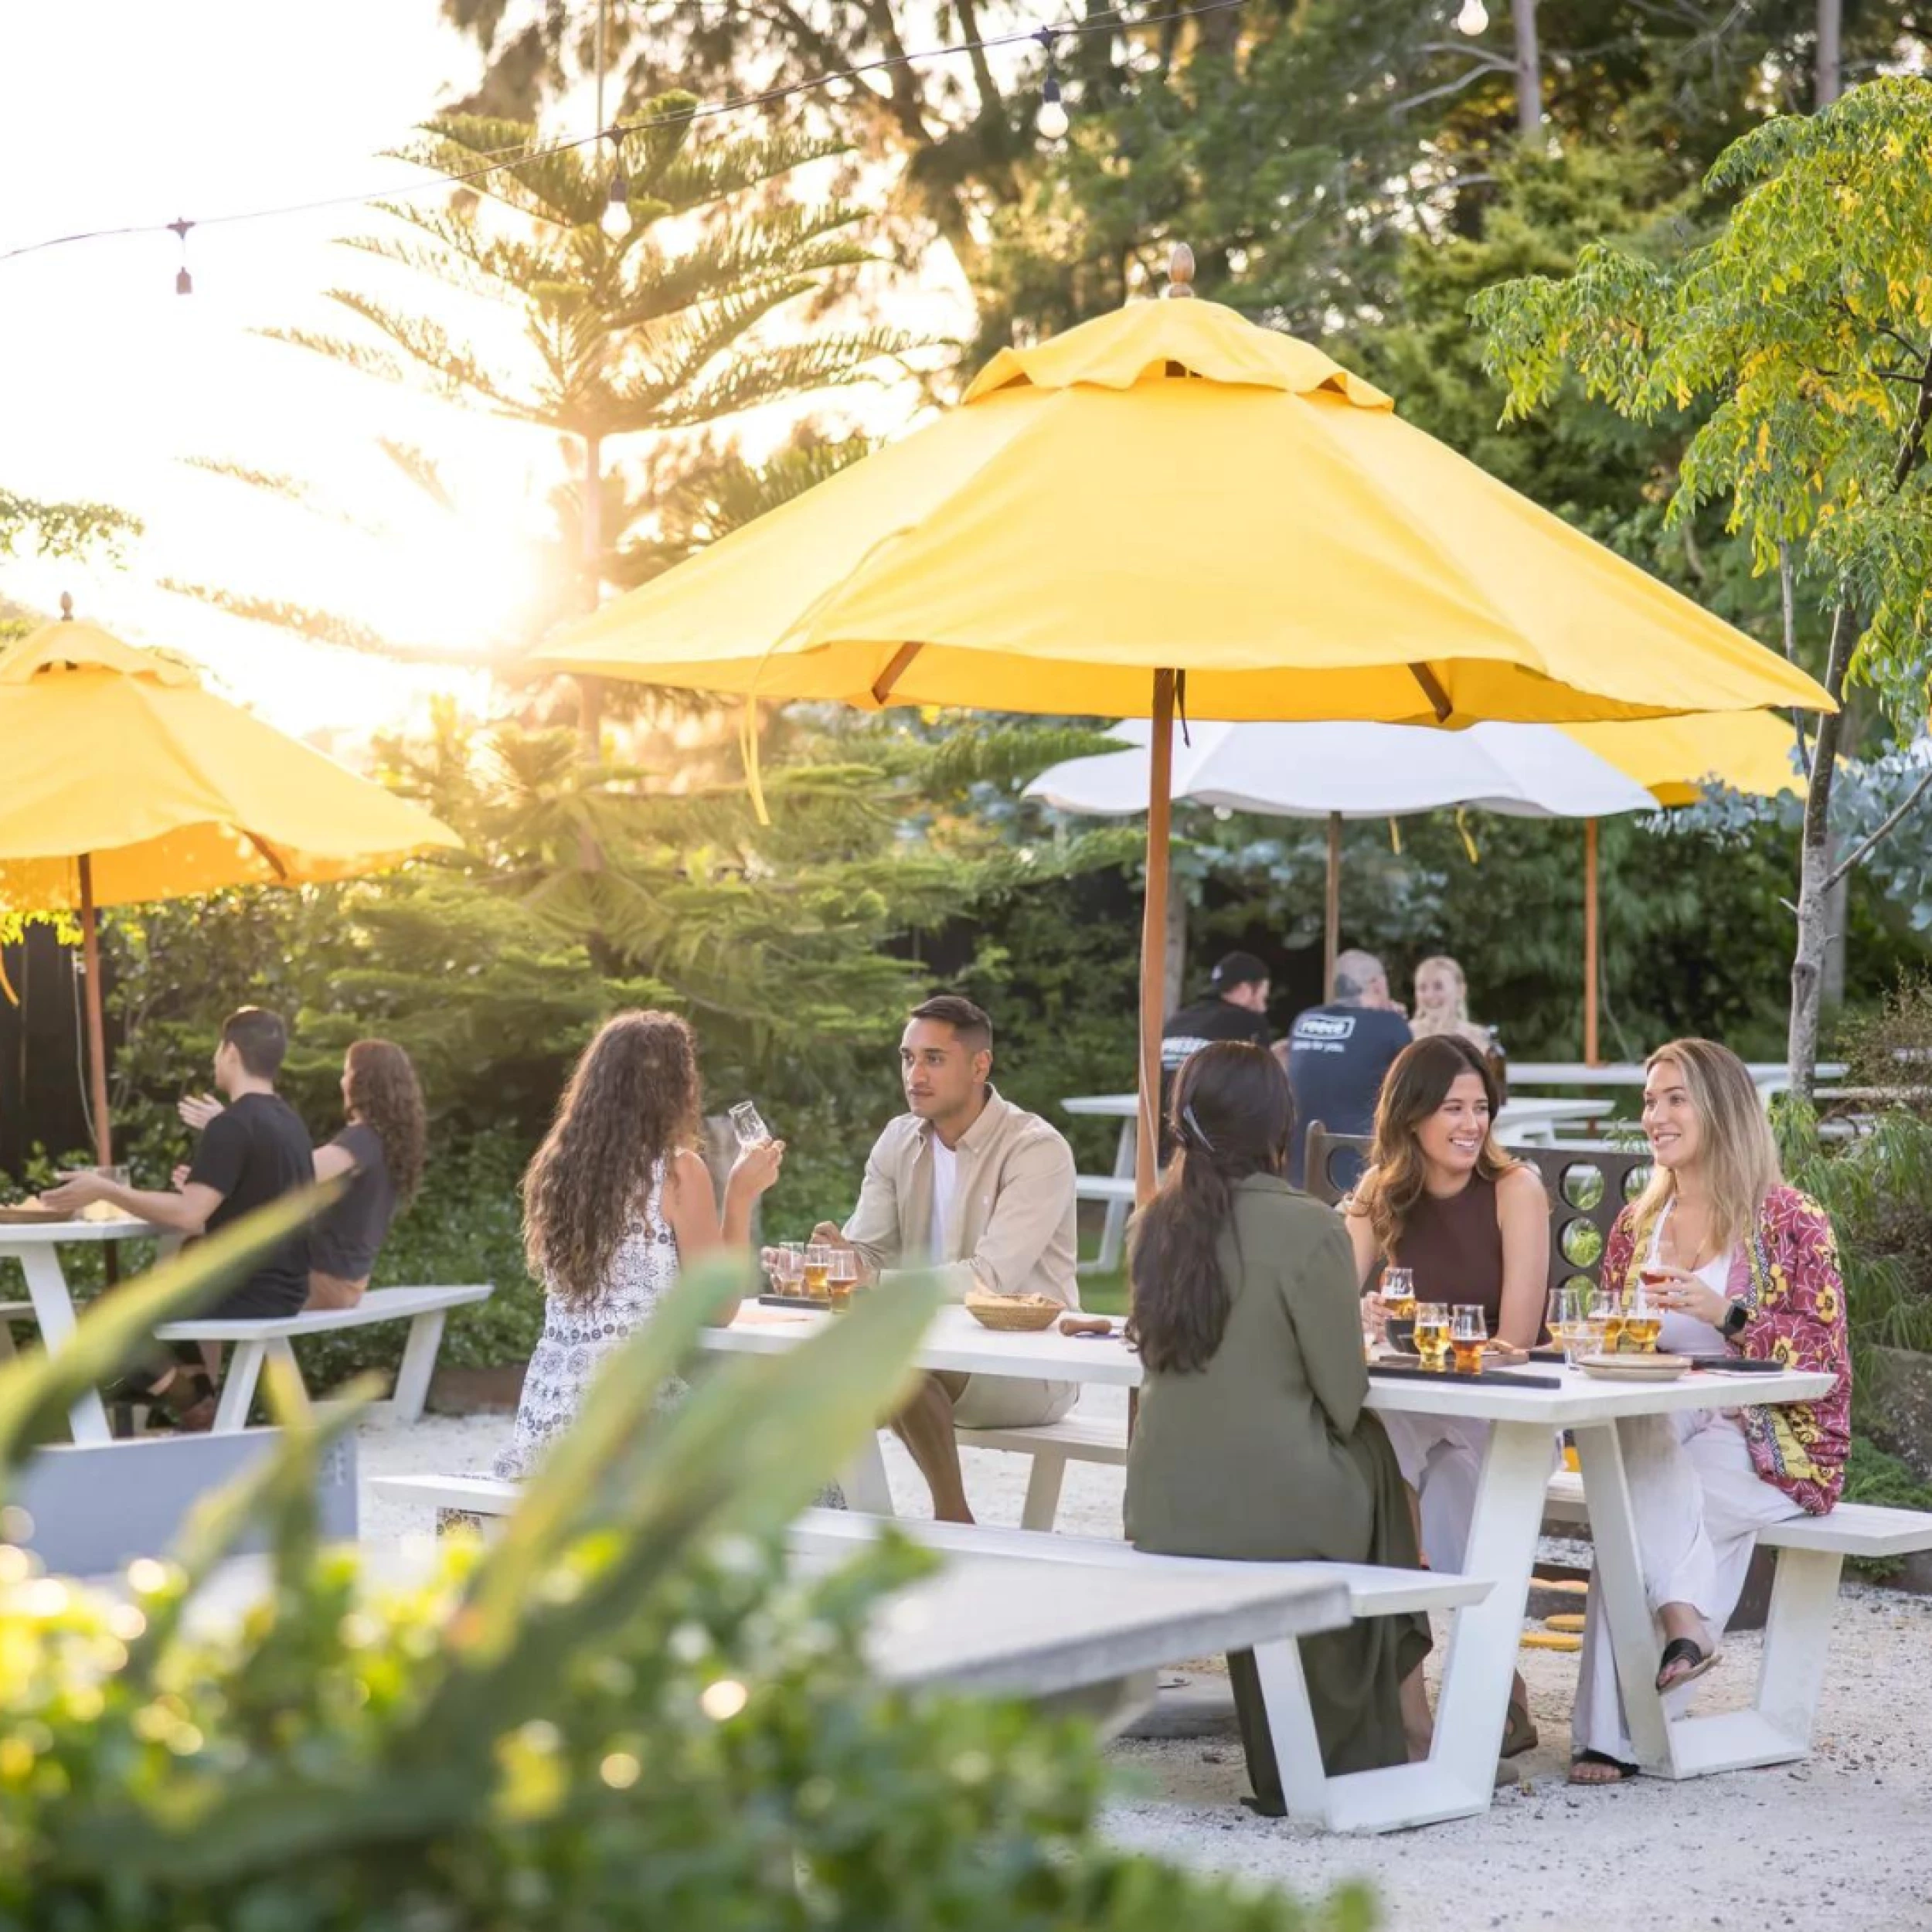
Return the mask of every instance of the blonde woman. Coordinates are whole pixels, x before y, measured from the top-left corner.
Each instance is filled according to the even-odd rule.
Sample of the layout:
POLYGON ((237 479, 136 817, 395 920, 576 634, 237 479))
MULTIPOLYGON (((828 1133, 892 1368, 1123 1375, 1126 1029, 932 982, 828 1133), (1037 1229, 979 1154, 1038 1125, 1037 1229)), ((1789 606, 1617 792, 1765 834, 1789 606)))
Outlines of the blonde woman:
MULTIPOLYGON (((1617 1424, 1646 1586, 1662 1643, 1657 1689, 1677 1692, 1709 1669, 1742 1588, 1757 1531, 1769 1523, 1831 1510, 1841 1495, 1849 1438, 1850 1364, 1845 1304, 1832 1229, 1821 1207, 1784 1183, 1764 1107, 1743 1064, 1724 1047, 1692 1038, 1659 1047, 1647 1063, 1642 1123, 1657 1165, 1646 1192, 1619 1216, 1607 1244, 1603 1281, 1628 1291, 1638 1285, 1664 1310, 1660 1346, 1672 1352, 1733 1355, 1832 1374, 1832 1389, 1818 1403, 1638 1418, 1617 1424)), ((1597 1590, 1592 1582, 1573 1722, 1573 1784, 1612 1784, 1634 1774, 1636 1767, 1597 1590)))
POLYGON ((1486 1055, 1494 1046, 1491 1030, 1471 1021, 1468 1011, 1466 977, 1457 961, 1448 956, 1432 956, 1420 961, 1413 975, 1415 1008, 1410 1029, 1417 1038, 1447 1036, 1464 1039, 1486 1055))

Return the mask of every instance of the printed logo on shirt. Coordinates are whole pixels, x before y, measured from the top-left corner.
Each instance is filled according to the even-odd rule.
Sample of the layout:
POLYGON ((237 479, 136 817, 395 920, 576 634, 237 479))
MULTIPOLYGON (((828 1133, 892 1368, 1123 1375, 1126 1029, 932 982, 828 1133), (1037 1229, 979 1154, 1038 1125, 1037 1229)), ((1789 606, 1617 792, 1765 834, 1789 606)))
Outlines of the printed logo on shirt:
POLYGON ((1162 1063, 1164 1068, 1170 1070, 1177 1068, 1196 1051, 1212 1043, 1203 1037, 1172 1036, 1164 1039, 1162 1043, 1162 1063))
POLYGON ((1332 1015, 1312 1013, 1298 1017, 1291 1031, 1290 1051, 1340 1054, 1355 1030, 1356 1021, 1353 1015, 1332 1015))

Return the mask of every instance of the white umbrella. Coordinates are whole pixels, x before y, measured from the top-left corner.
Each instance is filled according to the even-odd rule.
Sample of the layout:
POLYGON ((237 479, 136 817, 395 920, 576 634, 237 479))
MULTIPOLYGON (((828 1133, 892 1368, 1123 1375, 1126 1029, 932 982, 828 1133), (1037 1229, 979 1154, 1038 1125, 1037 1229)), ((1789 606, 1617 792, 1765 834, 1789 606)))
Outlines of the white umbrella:
MULTIPOLYGON (((1327 893, 1325 911, 1325 991, 1332 998, 1338 941, 1340 823, 1345 818, 1381 818, 1454 807, 1470 807, 1514 815, 1584 818, 1658 807, 1650 791, 1554 726, 1485 723, 1459 731, 1368 723, 1234 723, 1191 722, 1172 747, 1172 798, 1263 815, 1325 818, 1328 827, 1327 893)), ((1060 763, 1032 781, 1026 792, 1069 812, 1124 815, 1148 808, 1151 728, 1146 720, 1128 720, 1112 732, 1132 748, 1060 763)))

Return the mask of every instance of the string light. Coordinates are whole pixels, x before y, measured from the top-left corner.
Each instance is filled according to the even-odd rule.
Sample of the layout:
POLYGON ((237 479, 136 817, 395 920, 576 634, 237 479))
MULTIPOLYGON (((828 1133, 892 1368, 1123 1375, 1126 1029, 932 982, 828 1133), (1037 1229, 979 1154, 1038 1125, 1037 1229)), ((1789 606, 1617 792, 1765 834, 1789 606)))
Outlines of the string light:
POLYGON ((604 234, 614 242, 621 242, 628 236, 633 226, 629 204, 629 187, 621 157, 622 134, 614 131, 610 135, 615 157, 606 204, 600 223, 604 234))
MULTIPOLYGON (((338 208, 410 200, 634 132, 678 126, 757 109, 881 73, 951 56, 1005 48, 1056 36, 1116 32, 1120 27, 1162 26, 1240 9, 1247 0, 1203 0, 1144 22, 1128 21, 1124 5, 1059 25, 1049 30, 1017 32, 910 53, 884 56, 754 94, 698 105, 675 113, 655 114, 549 143, 485 151, 502 156, 457 172, 432 171, 427 179, 407 185, 337 194, 299 202, 250 209, 179 223, 136 224, 68 233, 0 252, 0 264, 64 245, 107 239, 289 218, 338 208)), ((1059 97, 1057 77, 1049 76, 1053 90, 1044 88, 1039 122, 1066 128, 1066 110, 1059 97)), ((1468 6, 1480 8, 1480 0, 1468 0, 1468 6)))
POLYGON ((1041 104, 1036 117, 1036 129, 1043 139, 1056 142, 1064 139, 1070 129, 1070 119, 1063 103, 1055 60, 1054 38, 1051 29, 1041 29, 1036 36, 1046 53, 1046 72, 1042 90, 1041 104))
POLYGON ((1490 16, 1483 0, 1464 0, 1454 23, 1458 30, 1466 36, 1474 37, 1483 33, 1489 26, 1490 16))
POLYGON ((175 278, 175 291, 178 296, 192 295, 193 287, 192 276, 187 266, 185 255, 188 233, 195 224, 185 218, 178 218, 175 221, 167 225, 170 231, 176 234, 181 244, 182 263, 175 278))

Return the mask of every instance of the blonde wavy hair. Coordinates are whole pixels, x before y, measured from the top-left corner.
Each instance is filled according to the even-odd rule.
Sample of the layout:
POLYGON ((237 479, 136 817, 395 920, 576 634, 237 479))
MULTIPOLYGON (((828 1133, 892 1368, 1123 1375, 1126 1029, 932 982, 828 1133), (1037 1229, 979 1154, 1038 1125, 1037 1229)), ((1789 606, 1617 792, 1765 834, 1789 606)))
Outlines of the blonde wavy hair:
MULTIPOLYGON (((1393 1259, 1410 1213, 1424 1192, 1427 1167, 1417 1133, 1421 1124, 1442 1106, 1457 1078, 1473 1073, 1481 1080, 1493 1120, 1500 1107, 1495 1076, 1481 1052, 1459 1035, 1440 1034, 1415 1040, 1397 1056, 1385 1079, 1376 1111, 1369 1166, 1350 1199, 1348 1213, 1368 1217, 1378 1251, 1386 1262, 1393 1259)), ((1477 1175, 1493 1181, 1522 1165, 1506 1153, 1494 1137, 1493 1125, 1478 1158, 1477 1175)))
MULTIPOLYGON (((1728 1049, 1708 1040, 1687 1037, 1655 1049, 1645 1062, 1646 1077, 1663 1062, 1675 1063, 1700 1126, 1700 1163, 1710 1204, 1709 1237, 1723 1253, 1742 1240, 1755 1221, 1768 1193, 1784 1183, 1778 1152, 1764 1105, 1744 1063, 1728 1049)), ((1639 1228, 1649 1226, 1677 1194, 1676 1176, 1659 1163, 1635 1205, 1633 1221, 1639 1228)))
POLYGON ((1466 976, 1457 960, 1445 954, 1427 957, 1417 964, 1411 978, 1412 986, 1431 968, 1447 971, 1454 981, 1456 995, 1452 1009, 1447 1015, 1439 1018, 1424 1013, 1418 1001, 1410 1029, 1417 1038, 1434 1037, 1451 1034, 1471 1024, 1468 1010, 1466 976))

